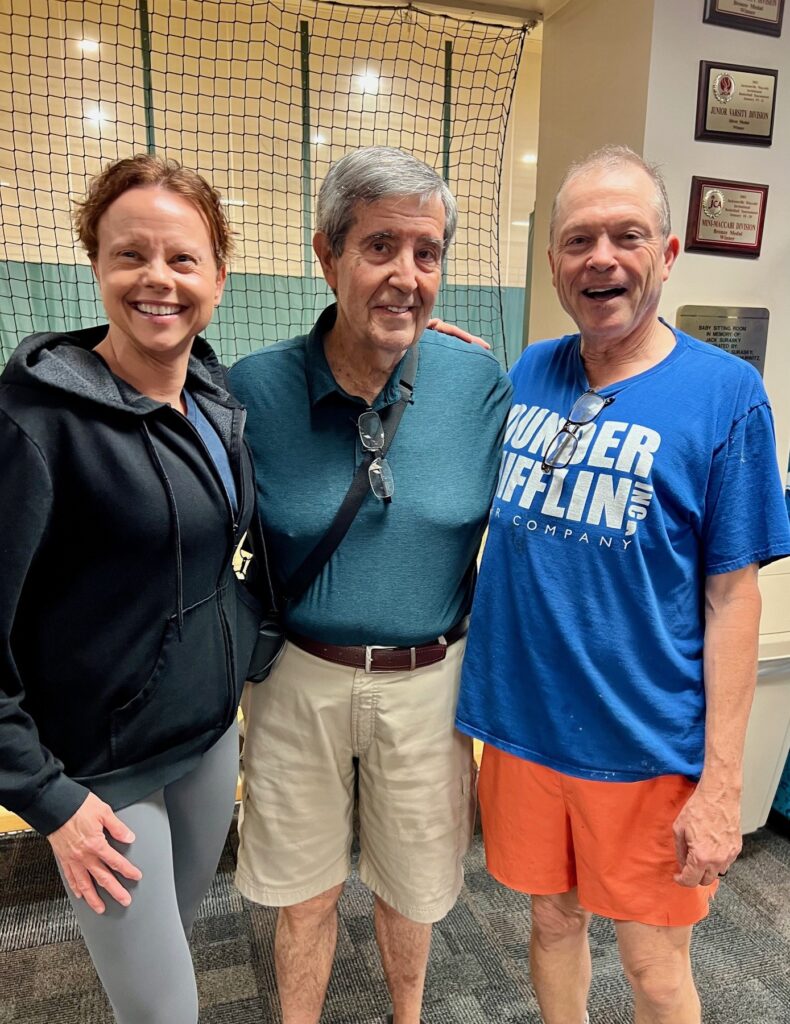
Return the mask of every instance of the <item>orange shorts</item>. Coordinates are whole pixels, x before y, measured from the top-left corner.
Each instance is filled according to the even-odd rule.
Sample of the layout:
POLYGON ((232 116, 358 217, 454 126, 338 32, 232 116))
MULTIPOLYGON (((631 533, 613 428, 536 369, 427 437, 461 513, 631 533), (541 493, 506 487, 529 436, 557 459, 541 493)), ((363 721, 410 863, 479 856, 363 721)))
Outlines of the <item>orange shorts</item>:
POLYGON ((579 902, 585 909, 602 916, 660 926, 689 926, 707 916, 709 902, 719 883, 691 888, 678 885, 672 877, 678 870, 672 827, 675 819, 695 787, 684 776, 670 775, 634 782, 601 782, 575 778, 487 746, 483 754, 479 784, 479 797, 488 870, 496 879, 512 889, 534 895, 560 894, 577 888, 579 902))

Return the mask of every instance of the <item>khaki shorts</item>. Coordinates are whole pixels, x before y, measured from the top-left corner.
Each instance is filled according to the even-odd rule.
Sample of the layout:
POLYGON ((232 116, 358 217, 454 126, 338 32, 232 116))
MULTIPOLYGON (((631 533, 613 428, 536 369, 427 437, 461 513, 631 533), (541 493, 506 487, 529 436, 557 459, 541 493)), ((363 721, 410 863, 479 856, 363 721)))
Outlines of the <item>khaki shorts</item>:
POLYGON ((360 878, 373 892, 405 917, 425 924, 440 920, 454 905, 463 881, 462 859, 471 839, 475 813, 475 773, 471 740, 454 730, 454 719, 464 640, 451 645, 443 662, 410 672, 365 672, 319 659, 288 643, 267 681, 248 685, 242 705, 245 716, 244 768, 236 885, 248 899, 271 906, 289 906, 308 900, 343 882, 350 874, 355 772, 352 758, 359 758, 360 878))

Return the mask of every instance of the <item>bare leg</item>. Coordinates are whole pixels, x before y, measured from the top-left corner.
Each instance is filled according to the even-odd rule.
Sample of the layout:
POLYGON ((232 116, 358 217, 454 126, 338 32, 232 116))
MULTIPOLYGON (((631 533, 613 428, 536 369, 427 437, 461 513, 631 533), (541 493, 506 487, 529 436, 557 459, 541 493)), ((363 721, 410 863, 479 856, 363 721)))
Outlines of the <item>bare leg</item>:
POLYGON ((426 970, 430 945, 432 926, 415 922, 403 916, 376 895, 374 917, 376 935, 385 975, 393 1006, 393 1024, 419 1024, 426 970))
POLYGON ((275 965, 283 1024, 318 1024, 321 1014, 334 958, 337 934, 337 903, 343 888, 341 884, 314 898, 293 906, 281 908, 278 917, 275 938, 275 965))
POLYGON ((700 1002, 693 982, 689 952, 692 927, 658 927, 632 922, 615 922, 620 953, 626 975, 633 990, 635 1002, 635 1024, 700 1024, 701 1018, 700 1002))
POLYGON ((545 1024, 581 1024, 585 1019, 586 1007, 591 977, 591 961, 587 932, 590 916, 578 903, 576 888, 566 894, 532 895, 532 928, 530 952, 531 977, 545 1024))

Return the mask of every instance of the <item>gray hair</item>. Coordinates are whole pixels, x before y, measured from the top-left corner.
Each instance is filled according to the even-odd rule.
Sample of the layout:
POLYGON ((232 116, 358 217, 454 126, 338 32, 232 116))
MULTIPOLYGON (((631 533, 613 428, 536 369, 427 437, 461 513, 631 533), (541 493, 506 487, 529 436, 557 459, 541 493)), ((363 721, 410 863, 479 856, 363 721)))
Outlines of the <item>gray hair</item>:
POLYGON ((396 148, 379 146, 371 146, 352 151, 332 165, 319 190, 316 214, 317 230, 327 235, 333 254, 338 257, 342 254, 346 236, 354 221, 354 207, 358 202, 371 203, 394 196, 418 197, 422 203, 436 197, 441 199, 445 213, 443 248, 446 253, 455 233, 457 222, 457 204, 446 183, 433 169, 410 154, 396 148))
POLYGON ((657 165, 649 164, 638 154, 627 146, 610 144, 600 148, 581 160, 570 165, 563 178, 554 198, 550 217, 549 242, 553 246, 555 229, 559 208, 559 203, 562 192, 569 183, 578 177, 591 171, 619 168, 627 166, 637 167, 646 173, 653 183, 655 192, 654 205, 658 216, 660 229, 664 240, 669 237, 671 230, 671 215, 668 195, 664 179, 657 165))

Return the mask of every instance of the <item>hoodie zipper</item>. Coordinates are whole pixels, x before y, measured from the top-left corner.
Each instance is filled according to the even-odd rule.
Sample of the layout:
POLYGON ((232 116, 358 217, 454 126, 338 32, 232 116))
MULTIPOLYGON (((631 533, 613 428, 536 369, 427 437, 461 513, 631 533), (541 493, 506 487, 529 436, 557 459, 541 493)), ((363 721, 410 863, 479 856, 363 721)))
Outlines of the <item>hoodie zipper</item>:
MULTIPOLYGON (((177 605, 177 625, 179 641, 183 639, 183 559, 181 547, 180 523, 174 491, 154 444, 147 425, 143 419, 143 428, 147 443, 163 481, 170 506, 176 535, 177 605)), ((224 499, 227 512, 227 521, 231 524, 230 547, 226 555, 226 561, 233 557, 237 541, 239 522, 234 514, 229 494, 205 442, 196 428, 186 417, 170 408, 169 412, 179 417, 191 432, 224 499)), ((220 588, 217 587, 217 605, 226 656, 226 691, 229 696, 229 711, 224 724, 230 726, 236 710, 236 684, 235 648, 231 640, 231 633, 220 588)), ((236 442, 238 435, 236 424, 238 413, 233 409, 229 459, 237 491, 237 506, 240 514, 244 507, 244 491, 240 457, 237 453, 239 446, 236 442)))
MULTIPOLYGON (((246 409, 232 408, 231 415, 230 447, 228 452, 229 462, 236 489, 236 503, 238 511, 238 519, 234 515, 231 501, 224 482, 206 444, 196 428, 187 417, 182 417, 192 432, 204 454, 225 501, 231 525, 230 549, 227 553, 227 558, 232 559, 239 541, 239 526, 246 500, 245 477, 242 468, 243 429, 246 418, 246 409)), ((228 622, 222 594, 218 590, 218 608, 225 641, 227 681, 232 706, 229 719, 225 724, 230 725, 236 710, 236 649, 231 640, 231 630, 228 622)))
POLYGON ((181 642, 183 635, 184 608, 183 585, 183 557, 181 541, 180 521, 178 514, 178 509, 172 485, 154 443, 145 419, 142 419, 142 429, 145 440, 153 461, 162 481, 170 509, 175 535, 176 563, 176 614, 178 637, 181 642))

